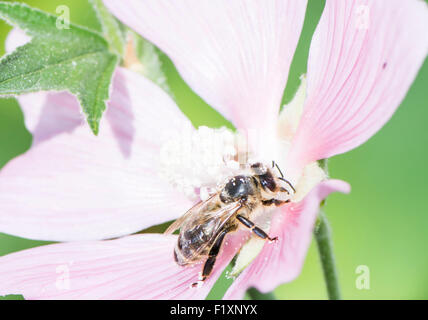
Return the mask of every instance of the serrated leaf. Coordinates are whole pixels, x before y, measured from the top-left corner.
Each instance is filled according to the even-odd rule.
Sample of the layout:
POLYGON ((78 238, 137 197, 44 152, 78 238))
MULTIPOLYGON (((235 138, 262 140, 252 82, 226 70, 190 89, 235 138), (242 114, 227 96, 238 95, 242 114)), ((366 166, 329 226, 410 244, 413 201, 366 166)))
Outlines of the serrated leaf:
POLYGON ((51 15, 23 4, 0 2, 0 17, 23 30, 29 35, 33 37, 31 41, 0 60, 0 95, 17 95, 30 92, 57 90, 66 90, 77 96, 87 117, 88 122, 93 132, 97 135, 99 128, 99 122, 106 107, 105 102, 109 96, 109 89, 113 73, 118 63, 118 56, 109 51, 109 44, 100 34, 77 25, 71 24, 69 29, 57 29, 56 24, 57 17, 51 15))
POLYGON ((124 55, 124 50, 126 42, 126 33, 123 32, 121 25, 117 19, 113 16, 110 13, 104 5, 102 0, 90 0, 90 4, 91 3, 97 15, 97 17, 101 25, 105 39, 109 42, 111 50, 122 56, 124 55))

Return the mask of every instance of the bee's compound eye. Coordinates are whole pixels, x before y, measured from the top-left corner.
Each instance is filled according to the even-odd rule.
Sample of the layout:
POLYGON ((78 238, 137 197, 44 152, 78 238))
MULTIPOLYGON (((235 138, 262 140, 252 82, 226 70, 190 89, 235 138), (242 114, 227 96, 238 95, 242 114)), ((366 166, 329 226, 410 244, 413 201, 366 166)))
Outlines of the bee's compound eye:
POLYGON ((274 178, 273 175, 268 172, 269 173, 264 174, 259 176, 260 182, 263 187, 263 188, 268 189, 271 191, 273 191, 276 189, 276 185, 277 186, 274 178))

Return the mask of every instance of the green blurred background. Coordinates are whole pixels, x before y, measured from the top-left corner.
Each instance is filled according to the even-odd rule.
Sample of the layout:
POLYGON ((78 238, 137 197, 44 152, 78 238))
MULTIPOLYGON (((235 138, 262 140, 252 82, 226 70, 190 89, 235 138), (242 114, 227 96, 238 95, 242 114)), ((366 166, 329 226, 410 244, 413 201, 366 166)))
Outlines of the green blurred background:
MULTIPOLYGON (((348 181, 352 186, 352 192, 349 196, 335 194, 330 197, 326 209, 332 227, 336 258, 344 299, 428 299, 428 236, 427 193, 428 135, 427 131, 428 109, 428 62, 426 60, 406 98, 390 122, 366 144, 346 154, 335 157, 329 162, 331 176, 348 181), (370 271, 370 290, 358 290, 356 284, 356 268, 360 265, 368 266, 370 271)), ((14 99, 0 99, 0 167, 12 158, 26 151, 31 146, 31 136, 24 126, 22 112, 14 99)), ((172 90, 180 107, 192 120, 195 125, 221 126, 230 124, 195 95, 180 78, 171 62, 163 56, 163 64, 172 90)), ((275 292, 280 299, 326 299, 326 293, 315 243, 312 243, 302 273, 295 281, 278 287, 275 292)), ((289 101, 297 88, 300 75, 305 72, 310 40, 324 5, 324 0, 309 0, 307 15, 301 39, 293 63, 283 102, 289 101)), ((72 22, 92 28, 99 29, 94 13, 86 0, 30 0, 25 2, 32 6, 54 13, 58 5, 69 5, 72 22)), ((0 234, 0 255, 44 244, 44 242, 28 240, 0 234)), ((208 298, 219 298, 231 282, 223 279, 214 289, 208 298)), ((11 28, 0 20, 0 55, 4 53, 4 40, 11 28)))

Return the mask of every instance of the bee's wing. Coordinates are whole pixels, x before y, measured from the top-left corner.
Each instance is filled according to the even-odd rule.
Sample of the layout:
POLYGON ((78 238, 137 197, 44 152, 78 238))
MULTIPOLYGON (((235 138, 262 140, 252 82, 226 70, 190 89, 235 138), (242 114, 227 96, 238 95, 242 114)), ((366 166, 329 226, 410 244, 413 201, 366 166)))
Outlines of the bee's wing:
MULTIPOLYGON (((216 207, 216 209, 206 210, 211 207, 205 203, 198 206, 196 210, 193 210, 191 214, 187 215, 180 227, 185 230, 193 230, 196 238, 199 238, 201 231, 207 237, 205 241, 201 241, 197 247, 197 249, 192 252, 191 257, 187 257, 191 260, 195 257, 199 257, 202 252, 206 252, 206 249, 211 247, 215 242, 220 232, 224 230, 224 226, 238 211, 242 206, 242 204, 238 202, 234 202, 226 205, 216 207)), ((212 202, 216 203, 215 197, 212 202)))
POLYGON ((210 225, 210 230, 211 230, 210 234, 215 237, 229 219, 235 215, 235 213, 243 206, 238 202, 234 202, 223 206, 215 210, 208 211, 204 213, 199 213, 199 217, 198 217, 189 221, 189 225, 185 227, 190 229, 196 225, 201 224, 210 225))
POLYGON ((211 196, 211 197, 204 201, 201 201, 196 204, 190 209, 182 216, 176 220, 165 230, 164 234, 168 235, 171 234, 178 229, 187 221, 196 218, 202 212, 204 207, 205 207, 211 202, 215 200, 216 194, 215 194, 211 196))
POLYGON ((198 203, 187 212, 180 218, 173 223, 163 234, 170 234, 180 228, 191 230, 197 225, 202 225, 209 226, 210 232, 209 232, 214 238, 223 226, 242 206, 239 202, 233 202, 229 204, 221 206, 216 205, 218 202, 217 195, 214 195, 206 200, 198 203))

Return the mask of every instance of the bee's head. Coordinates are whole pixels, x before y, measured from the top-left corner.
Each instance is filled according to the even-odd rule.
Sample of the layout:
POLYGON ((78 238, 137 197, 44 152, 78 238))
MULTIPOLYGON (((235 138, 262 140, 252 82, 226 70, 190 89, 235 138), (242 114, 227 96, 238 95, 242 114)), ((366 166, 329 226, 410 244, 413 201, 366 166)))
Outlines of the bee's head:
POLYGON ((259 162, 256 163, 252 164, 250 168, 255 176, 257 176, 262 187, 266 190, 273 192, 277 189, 277 185, 275 177, 270 169, 266 166, 259 162))
POLYGON ((225 203, 246 199, 250 195, 254 194, 254 187, 252 182, 251 177, 239 175, 232 178, 227 182, 222 191, 220 195, 220 199, 225 203))
POLYGON ((251 165, 250 167, 254 175, 257 176, 263 189, 267 191, 276 192, 278 191, 283 192, 283 191, 289 194, 295 193, 295 189, 289 181, 285 179, 281 171, 276 163, 272 161, 272 170, 265 165, 259 162, 258 162, 251 165), (274 168, 276 168, 277 174, 274 173, 274 168))

